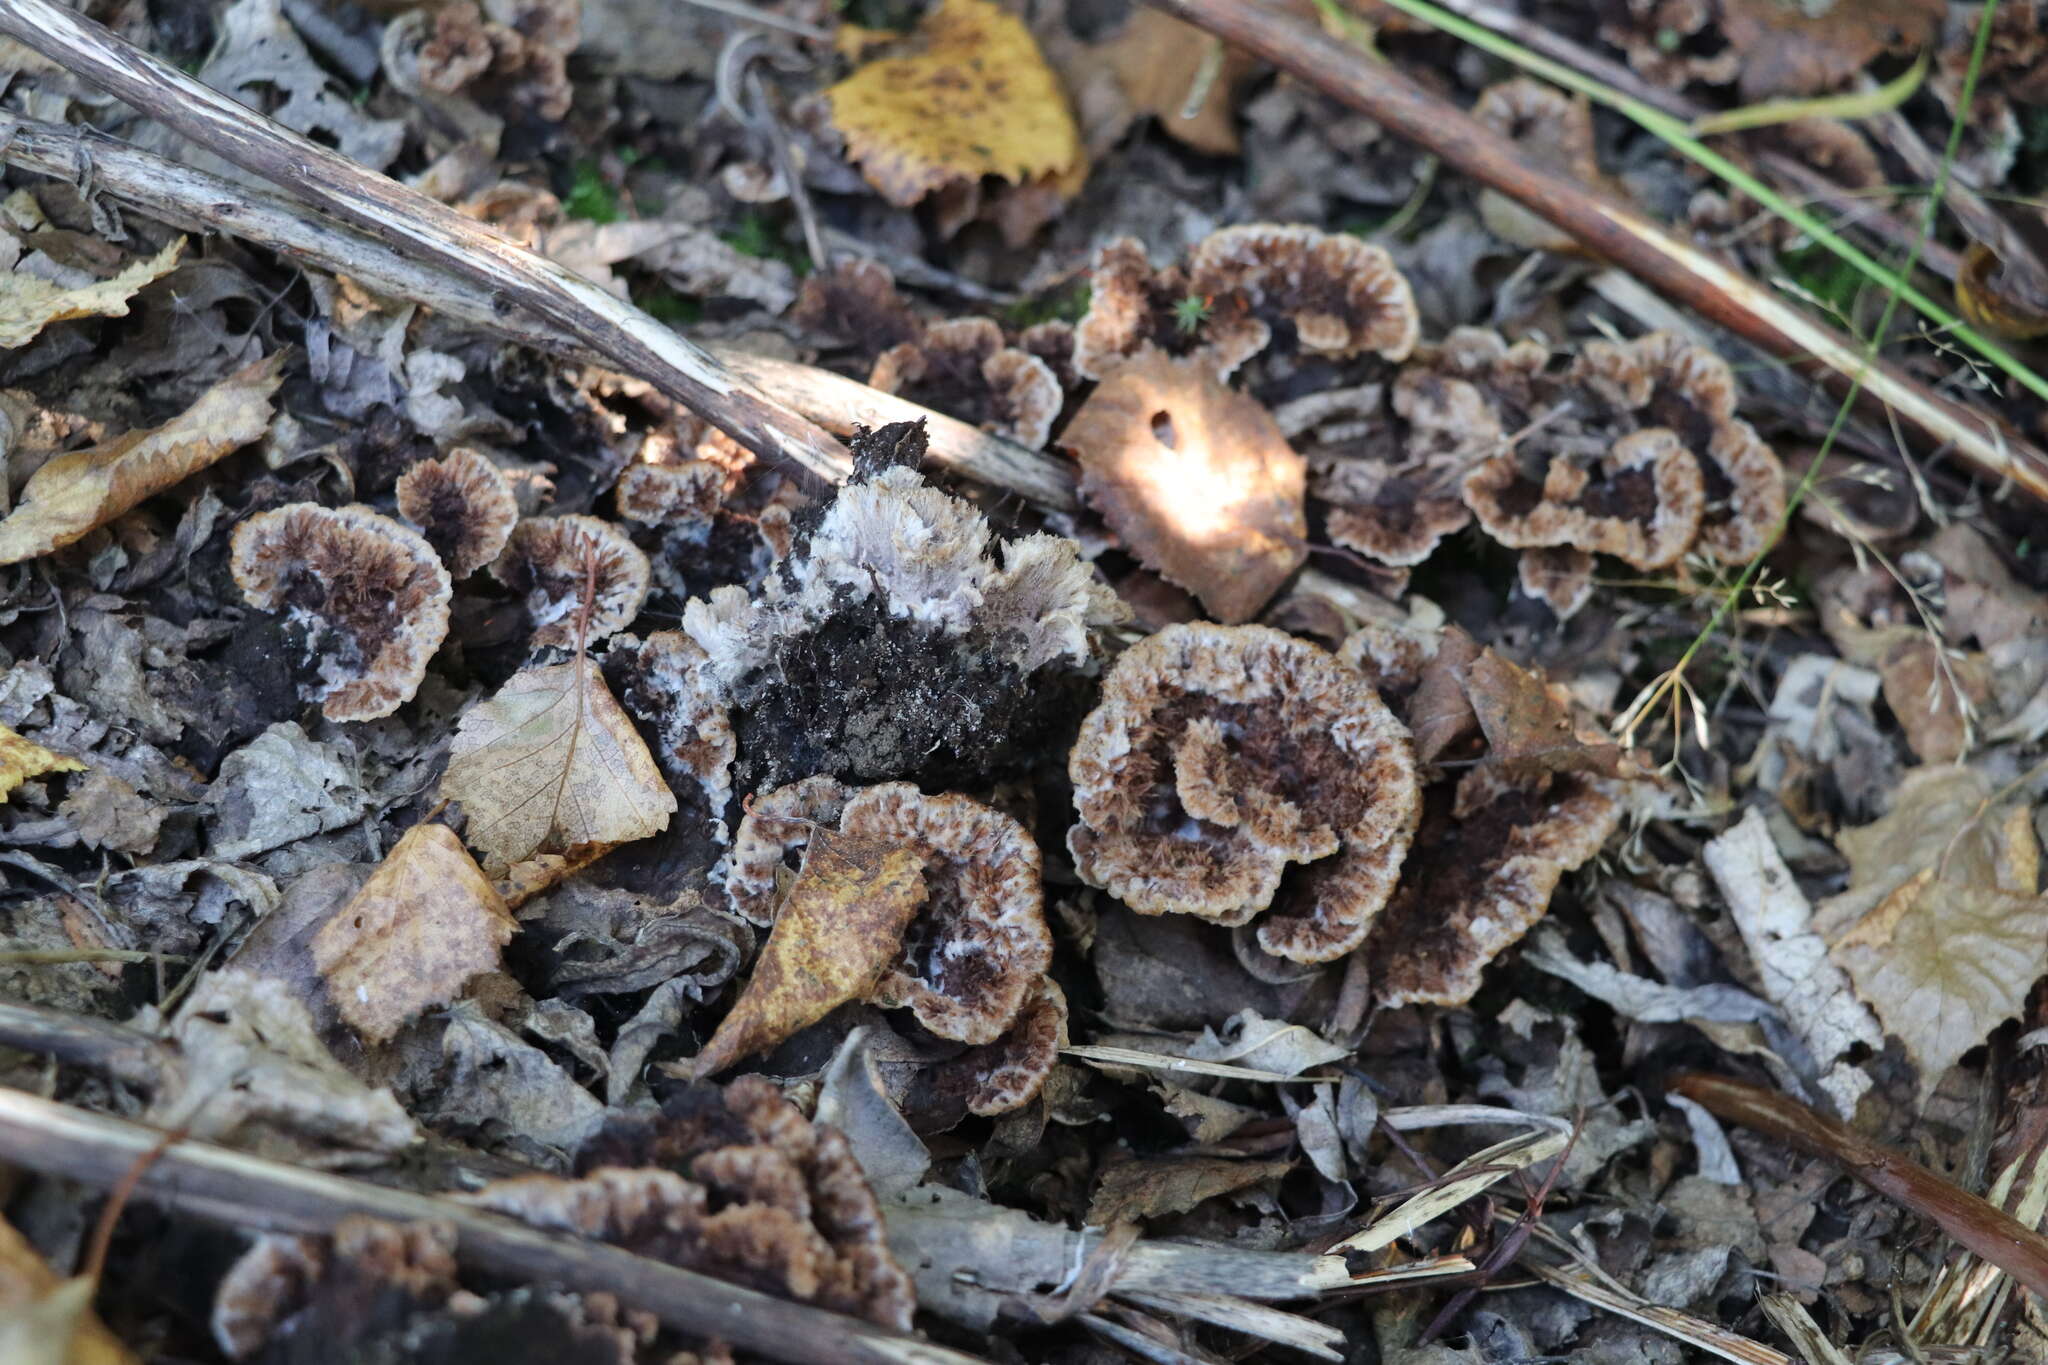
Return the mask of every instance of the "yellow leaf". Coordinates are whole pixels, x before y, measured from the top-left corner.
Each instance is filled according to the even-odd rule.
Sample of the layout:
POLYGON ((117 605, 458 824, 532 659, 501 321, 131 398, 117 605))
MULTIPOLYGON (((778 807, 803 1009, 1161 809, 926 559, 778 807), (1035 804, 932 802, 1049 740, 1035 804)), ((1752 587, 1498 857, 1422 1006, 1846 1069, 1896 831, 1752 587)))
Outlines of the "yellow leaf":
POLYGON ((21 736, 5 725, 0 725, 0 801, 4 801, 12 791, 24 781, 50 773, 84 771, 85 765, 77 759, 58 754, 21 736))
POLYGON ((666 828, 677 803, 631 721, 614 700, 596 666, 585 657, 572 662, 522 671, 509 680, 497 695, 473 708, 460 722, 438 795, 462 803, 468 817, 467 842, 482 853, 486 872, 495 877, 539 853, 571 853, 592 844, 613 845, 650 836, 666 828))
POLYGON ((501 965, 501 950, 518 928, 505 903, 454 834, 445 825, 421 824, 408 830, 354 897, 322 925, 312 941, 313 960, 341 1017, 372 1043, 385 1041, 429 1007, 453 1002, 468 979, 501 965))
POLYGON ((91 1311, 91 1303, 97 1287, 94 1279, 86 1275, 62 1280, 13 1226, 0 1218, 0 1360, 12 1365, 134 1365, 135 1358, 91 1311))
POLYGON ((54 458, 37 470, 24 487, 20 504, 0 525, 0 565, 44 555, 75 540, 267 432, 272 410, 269 400, 280 382, 281 355, 274 355, 237 371, 209 389, 186 411, 158 428, 129 432, 103 444, 54 458))
POLYGON ((174 269, 185 241, 180 237, 149 259, 135 261, 111 278, 73 290, 17 269, 0 276, 0 349, 26 346, 49 323, 91 316, 120 317, 127 315, 129 299, 142 288, 174 269))
POLYGON ((890 203, 907 208, 943 186, 994 175, 1014 183, 1072 171, 1085 160, 1080 136, 1063 90, 1023 22, 988 0, 942 0, 911 35, 914 50, 871 62, 826 91, 833 120, 867 179, 890 203))
POLYGON ((821 828, 812 831, 802 867, 786 897, 745 989, 695 1061, 696 1076, 712 1075, 746 1056, 766 1050, 849 1001, 868 997, 900 953, 902 936, 926 897, 922 859, 916 851, 879 839, 845 835, 821 828))

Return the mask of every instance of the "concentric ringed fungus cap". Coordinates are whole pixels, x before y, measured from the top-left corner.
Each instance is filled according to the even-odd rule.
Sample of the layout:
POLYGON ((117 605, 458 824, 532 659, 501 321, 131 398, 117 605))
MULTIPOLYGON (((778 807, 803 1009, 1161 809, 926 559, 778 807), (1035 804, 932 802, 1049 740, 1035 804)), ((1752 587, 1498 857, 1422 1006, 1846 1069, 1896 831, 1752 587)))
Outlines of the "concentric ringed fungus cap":
POLYGON ((530 646, 575 647, 580 634, 585 643, 596 642, 629 626, 646 598, 651 572, 648 558, 613 524, 591 516, 530 517, 516 525, 503 552, 491 566, 492 576, 523 595, 535 629, 530 646), (579 614, 594 577, 594 590, 587 621, 579 622, 579 614))
POLYGON ((514 492, 504 473, 484 455, 472 448, 458 447, 442 458, 415 463, 395 483, 397 510, 436 550, 454 578, 463 578, 498 557, 519 517, 514 492))
POLYGON ((1552 459, 1539 487, 1531 484, 1514 452, 1482 460, 1463 480, 1464 499, 1487 533, 1512 549, 1566 546, 1613 555, 1639 569, 1663 568, 1675 563, 1693 543, 1699 531, 1707 494, 1699 464, 1674 431, 1654 426, 1617 438, 1595 468, 1567 458, 1552 459))
POLYGON ((230 571, 248 603, 259 608, 283 613, 288 626, 303 636, 307 668, 316 678, 299 686, 302 697, 321 700, 323 714, 335 721, 371 720, 392 714, 415 693, 448 628, 452 588, 449 573, 424 537, 363 506, 332 508, 300 502, 252 516, 236 527, 232 539, 230 571))
POLYGON ((1064 403, 1064 392, 1049 363, 1034 355, 1006 344, 1000 327, 988 318, 968 317, 931 323, 917 339, 892 346, 878 357, 869 376, 868 385, 960 417, 1033 449, 1042 448, 1064 403))
POLYGON ((1357 947, 1392 892, 1419 818, 1420 798, 1411 737, 1362 677, 1314 644, 1269 628, 1188 623, 1169 626, 1121 655, 1105 680, 1100 704, 1086 718, 1068 764, 1080 818, 1067 841, 1081 876, 1142 914, 1187 913, 1224 925, 1244 924, 1270 909, 1257 934, 1265 951, 1300 962, 1332 961, 1357 947), (1307 865, 1283 886, 1290 863, 1307 865))
POLYGON ((1420 316, 1407 280, 1383 248, 1346 233, 1327 234, 1311 227, 1250 224, 1222 229, 1201 241, 1190 255, 1188 273, 1192 293, 1210 301, 1230 294, 1245 298, 1253 315, 1268 322, 1283 318, 1293 324, 1302 349, 1341 358, 1371 351, 1392 362, 1406 359, 1418 341, 1420 316))
POLYGON ((1040 851, 1029 832, 1013 818, 959 794, 927 796, 913 784, 898 781, 858 790, 821 775, 786 785, 755 798, 735 837, 725 884, 735 910, 758 923, 772 920, 784 870, 818 826, 836 824, 841 833, 912 848, 923 857, 926 899, 905 934, 902 951, 878 984, 873 1000, 886 1007, 908 1007, 923 1027, 942 1038, 977 1045, 994 1043, 1013 1025, 1051 963, 1052 941, 1043 916, 1040 851))

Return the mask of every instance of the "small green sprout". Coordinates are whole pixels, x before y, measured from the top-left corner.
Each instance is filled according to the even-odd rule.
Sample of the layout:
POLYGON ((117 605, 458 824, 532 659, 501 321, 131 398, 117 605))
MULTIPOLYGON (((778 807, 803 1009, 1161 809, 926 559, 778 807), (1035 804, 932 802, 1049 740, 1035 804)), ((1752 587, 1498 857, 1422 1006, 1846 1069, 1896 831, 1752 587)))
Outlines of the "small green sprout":
POLYGON ((1212 301, 1206 297, 1192 294, 1179 299, 1173 306, 1174 323, 1177 330, 1184 335, 1192 335, 1201 329, 1212 313, 1212 301))

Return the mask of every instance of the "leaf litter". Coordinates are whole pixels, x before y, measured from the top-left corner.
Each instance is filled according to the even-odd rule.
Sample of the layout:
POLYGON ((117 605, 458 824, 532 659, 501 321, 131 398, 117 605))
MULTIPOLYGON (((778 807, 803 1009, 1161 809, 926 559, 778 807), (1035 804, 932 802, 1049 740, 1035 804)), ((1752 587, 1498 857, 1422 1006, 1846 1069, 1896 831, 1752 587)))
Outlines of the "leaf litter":
MULTIPOLYGON (((79 1253, 80 1189, 23 1171, 0 1197, 0 1329, 21 1359, 457 1359, 723 1360, 734 1343, 661 1323, 618 1293, 480 1275, 439 1229, 351 1219, 315 1237, 256 1235, 293 1166, 356 1172, 773 1294, 829 1360, 857 1324, 887 1324, 987 1359, 2048 1359, 2005 1269, 1929 1241, 1917 1206, 1835 1182, 1836 1167, 1666 1086, 1684 1068, 1787 1094, 2037 1222, 2043 1217, 2048 611, 2038 507, 1910 434, 1853 420, 1684 315, 1634 302, 1599 255, 1318 89, 1160 9, 1083 0, 757 0, 654 10, 636 0, 500 0, 408 10, 234 0, 179 8, 93 3, 90 15, 216 88, 550 256, 721 354, 754 353, 867 406, 805 412, 849 439, 850 479, 826 488, 612 368, 519 345, 490 303, 203 227, 207 212, 127 200, 116 161, 50 178, 9 160, 0 243, 0 1085, 229 1150, 249 1182, 211 1221, 141 1205, 121 1213, 103 1273, 79 1253), (1814 498, 1774 536, 1801 470, 1826 446, 1814 498)), ((2021 206, 2043 191, 2041 5, 2001 0, 1972 104, 1960 97, 1982 7, 1909 0, 1857 13, 1621 3, 1588 18, 1513 0, 1493 16, 1692 115, 1932 74, 1897 111, 1722 134, 1725 153, 1896 247, 1958 108, 1961 186, 1924 257, 1973 324, 2024 337, 2041 246, 2021 206)), ((1783 226, 1600 106, 1474 61, 1393 5, 1284 5, 1455 98, 1542 172, 1645 209, 1740 269, 1867 329, 1876 314, 1783 226)), ((210 174, 231 168, 54 66, 25 60, 4 95, 11 118, 86 124, 210 174)), ((2039 440, 2040 405, 1913 330, 1885 347, 1900 371, 2039 440)))

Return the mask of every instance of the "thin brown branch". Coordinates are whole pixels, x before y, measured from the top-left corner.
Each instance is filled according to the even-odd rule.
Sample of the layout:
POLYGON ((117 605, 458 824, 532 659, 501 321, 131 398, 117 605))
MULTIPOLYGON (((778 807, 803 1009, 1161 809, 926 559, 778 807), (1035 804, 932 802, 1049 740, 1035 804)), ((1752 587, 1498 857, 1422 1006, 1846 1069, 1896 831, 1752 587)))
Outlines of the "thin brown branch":
POLYGON ((1807 1153, 1833 1160, 1871 1189, 1933 1222, 1947 1235, 2037 1294, 2048 1294, 2048 1239, 1996 1206, 1964 1190, 1896 1152, 1780 1093, 1725 1077, 1689 1072, 1673 1079, 1669 1088, 1727 1121, 1743 1124, 1807 1153))
MULTIPOLYGON (((605 1245, 545 1234, 511 1220, 445 1200, 294 1167, 202 1143, 173 1142, 138 1178, 138 1195, 197 1217, 245 1229, 306 1234, 328 1233, 345 1216, 362 1215, 400 1222, 435 1220, 454 1226, 458 1259, 476 1269, 526 1282, 558 1284, 578 1292, 608 1292, 682 1332, 723 1339, 741 1350, 803 1365, 976 1365, 976 1358, 854 1319, 774 1297, 605 1245)), ((0 1089, 0 1160, 109 1189, 164 1141, 158 1130, 16 1092, 0 1089)))
POLYGON ((0 1046, 37 1053, 102 1072, 132 1084, 153 1087, 159 1082, 171 1056, 166 1046, 141 1031, 110 1021, 24 1004, 0 1001, 0 1046))
POLYGON ((640 375, 765 459, 794 463, 826 479, 843 478, 849 467, 846 451, 829 434, 745 383, 714 358, 624 300, 434 200, 297 134, 170 66, 53 0, 0 0, 0 31, 153 118, 197 145, 345 222, 502 295, 629 372, 640 375))
POLYGON ((1972 411, 1924 386, 1893 364, 1868 359, 1861 344, 1765 289, 1744 274, 1681 240, 1637 211, 1592 192, 1573 178, 1546 170, 1522 155, 1514 145, 1388 63, 1376 61, 1353 45, 1333 41, 1314 24, 1284 11, 1272 0, 1148 0, 1156 7, 1223 37, 1362 113, 1477 181, 1508 196, 1570 235, 1595 255, 1611 261, 1674 300, 1788 362, 1818 365, 1839 388, 1861 376, 1864 394, 1986 474, 2048 502, 2048 457, 1995 415, 1972 411))
MULTIPOLYGON (((499 307, 486 289, 272 193, 188 167, 93 131, 0 114, 0 162, 74 183, 86 192, 109 197, 162 222, 187 230, 224 232, 261 245, 301 264, 349 277, 373 293, 417 303, 424 308, 547 353, 611 369, 622 364, 519 307, 499 307)), ((921 419, 927 423, 930 459, 952 473, 1015 493, 1041 507, 1064 511, 1077 507, 1074 472, 1068 463, 818 367, 766 358, 731 347, 711 346, 707 353, 766 395, 838 433, 850 435, 855 426, 921 419)))

